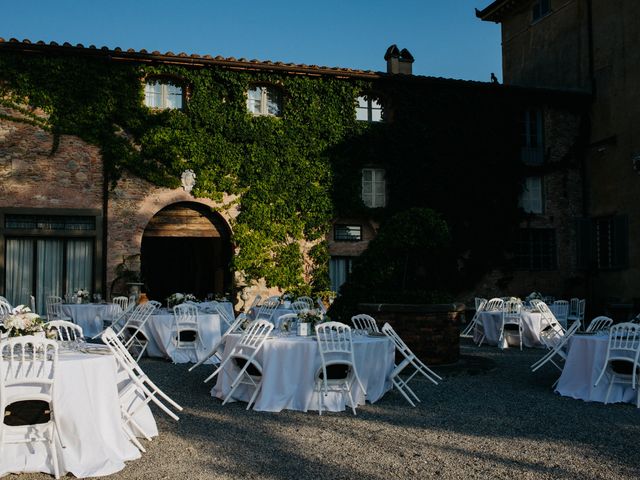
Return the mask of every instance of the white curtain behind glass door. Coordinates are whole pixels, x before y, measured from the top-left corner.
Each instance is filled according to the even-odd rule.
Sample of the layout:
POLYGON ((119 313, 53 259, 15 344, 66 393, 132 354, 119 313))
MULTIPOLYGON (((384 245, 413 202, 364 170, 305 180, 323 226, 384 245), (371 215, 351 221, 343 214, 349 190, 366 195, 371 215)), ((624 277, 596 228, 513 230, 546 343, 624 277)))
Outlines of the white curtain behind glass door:
POLYGON ((6 285, 5 289, 6 297, 13 307, 20 304, 29 305, 30 295, 32 294, 33 278, 33 250, 34 240, 30 239, 7 239, 5 259, 6 263, 6 285))

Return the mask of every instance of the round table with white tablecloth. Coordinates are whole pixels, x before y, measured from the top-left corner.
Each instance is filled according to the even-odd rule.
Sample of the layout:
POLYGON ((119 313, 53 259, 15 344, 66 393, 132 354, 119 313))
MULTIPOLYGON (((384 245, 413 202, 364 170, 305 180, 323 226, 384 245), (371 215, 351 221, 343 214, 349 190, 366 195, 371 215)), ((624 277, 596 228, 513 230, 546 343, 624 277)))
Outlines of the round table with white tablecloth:
MULTIPOLYGON (((115 358, 109 354, 88 354, 61 350, 54 385, 54 410, 60 430, 60 435, 64 449, 56 437, 59 466, 61 475, 68 472, 79 478, 109 475, 124 469, 125 462, 141 457, 138 449, 131 443, 123 429, 117 388, 118 376, 115 358)), ((0 474, 40 471, 53 474, 53 466, 49 458, 49 448, 43 443, 4 445, 0 461, 0 474)), ((134 417, 148 436, 157 436, 157 428, 150 409, 145 405, 134 417)))
MULTIPOLYGON (((502 323, 502 311, 484 311, 479 313, 479 322, 483 330, 477 328, 474 332, 474 340, 478 343, 484 333, 485 338, 483 342, 492 345, 498 345, 502 323)), ((533 312, 522 310, 521 314, 523 330, 523 345, 527 347, 539 347, 544 346, 540 338, 540 334, 544 328, 548 326, 548 323, 539 312, 533 312)))
POLYGON ((118 306, 113 304, 101 303, 88 303, 84 304, 62 304, 62 313, 71 318, 73 322, 80 326, 83 330, 83 333, 86 338, 92 337, 103 330, 103 324, 104 320, 111 321, 123 310, 118 306))
MULTIPOLYGON (((608 345, 608 335, 605 331, 593 335, 583 334, 575 334, 570 338, 568 355, 555 391, 561 395, 587 401, 604 402, 609 386, 609 380, 606 373, 596 387, 594 384, 604 366, 608 345)), ((612 387, 609 397, 608 402, 613 403, 622 402, 635 403, 637 392, 629 385, 616 383, 612 387)))
MULTIPOLYGON (((263 381, 261 390, 256 399, 254 410, 276 412, 286 409, 303 411, 318 410, 317 394, 314 394, 315 375, 321 363, 318 345, 314 337, 299 337, 294 335, 274 337, 267 339, 257 357, 263 368, 263 381)), ((355 335, 353 339, 355 364, 360 378, 367 392, 366 400, 372 403, 380 399, 392 386, 389 376, 394 367, 395 345, 386 337, 372 337, 355 335)), ((237 370, 233 362, 228 362, 226 368, 229 373, 218 374, 216 384, 212 390, 212 395, 223 400, 229 391, 237 370)), ((348 398, 340 392, 329 392, 328 396, 324 397, 324 409, 331 411, 344 411, 348 398)), ((242 384, 234 393, 234 399, 248 401, 253 391, 242 384)), ((223 358, 227 357, 241 337, 236 334, 232 334, 227 337, 223 358)), ((355 402, 362 405, 365 401, 365 396, 355 380, 352 386, 352 394, 355 402)))
MULTIPOLYGON (((199 334, 202 342, 196 342, 196 349, 176 349, 175 340, 175 323, 174 314, 166 312, 151 315, 145 325, 143 330, 149 341, 146 352, 148 356, 172 359, 176 363, 195 363, 201 360, 210 352, 214 345, 220 338, 224 330, 219 314, 198 314, 199 334)), ((212 357, 207 363, 214 363, 216 357, 212 357)))

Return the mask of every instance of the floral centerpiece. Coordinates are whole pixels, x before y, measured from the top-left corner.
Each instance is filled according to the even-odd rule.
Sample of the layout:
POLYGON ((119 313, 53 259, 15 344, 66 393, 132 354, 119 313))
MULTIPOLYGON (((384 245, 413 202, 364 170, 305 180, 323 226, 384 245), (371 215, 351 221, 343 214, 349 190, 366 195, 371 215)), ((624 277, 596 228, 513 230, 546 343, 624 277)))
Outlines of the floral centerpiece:
POLYGON ((36 335, 42 333, 43 336, 55 339, 56 337, 55 331, 45 328, 45 320, 35 313, 31 312, 30 308, 20 305, 12 309, 12 313, 6 316, 4 320, 4 325, 9 337, 15 337, 29 335, 36 335))
POLYGON ((196 297, 192 294, 174 293, 169 296, 166 300, 168 308, 181 304, 188 301, 196 301, 196 297))
POLYGON ((533 291, 524 299, 528 302, 529 302, 536 299, 538 300, 542 300, 543 298, 542 294, 539 292, 533 291))
POLYGON ((81 289, 83 288, 76 290, 75 295, 78 302, 79 303, 88 303, 90 299, 90 292, 86 289, 81 289))
POLYGON ((310 310, 305 310, 297 314, 298 318, 298 335, 305 336, 312 335, 315 329, 315 325, 326 321, 326 317, 317 309, 308 309, 310 310))

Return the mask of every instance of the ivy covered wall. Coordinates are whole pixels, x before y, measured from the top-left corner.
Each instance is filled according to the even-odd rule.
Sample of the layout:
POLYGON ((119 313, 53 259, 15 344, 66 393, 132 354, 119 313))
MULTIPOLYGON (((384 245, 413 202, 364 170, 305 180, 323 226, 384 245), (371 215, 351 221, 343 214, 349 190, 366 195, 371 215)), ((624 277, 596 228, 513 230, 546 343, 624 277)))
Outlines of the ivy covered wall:
POLYGON ((262 71, 233 71, 222 66, 194 67, 166 64, 113 61, 107 56, 37 54, 0 51, 0 95, 5 105, 28 104, 48 112, 48 122, 32 119, 55 134, 73 134, 100 147, 110 180, 114 186, 124 169, 158 186, 177 188, 182 171, 192 168, 198 177, 192 194, 220 202, 225 194, 239 196, 239 212, 232 225, 233 241, 237 249, 232 268, 253 279, 264 278, 268 284, 286 289, 303 283, 304 259, 299 245, 305 242, 315 245, 309 253, 314 261, 310 273, 315 290, 328 289, 327 251, 324 239, 333 218, 352 215, 382 221, 411 207, 429 207, 439 212, 450 227, 453 248, 459 258, 460 282, 470 282, 502 255, 519 217, 516 199, 521 189, 521 168, 518 158, 519 126, 515 120, 529 97, 498 86, 406 76, 385 76, 370 80, 327 75, 317 76, 262 71), (189 94, 184 110, 152 111, 143 105, 144 78, 157 75, 180 79, 189 94), (254 117, 247 112, 246 93, 252 83, 276 84, 284 93, 282 118, 254 117), (383 209, 367 209, 360 200, 362 167, 373 166, 387 169, 388 207, 383 209), (355 99, 364 92, 376 96, 383 102, 387 122, 369 125, 355 120, 355 99))

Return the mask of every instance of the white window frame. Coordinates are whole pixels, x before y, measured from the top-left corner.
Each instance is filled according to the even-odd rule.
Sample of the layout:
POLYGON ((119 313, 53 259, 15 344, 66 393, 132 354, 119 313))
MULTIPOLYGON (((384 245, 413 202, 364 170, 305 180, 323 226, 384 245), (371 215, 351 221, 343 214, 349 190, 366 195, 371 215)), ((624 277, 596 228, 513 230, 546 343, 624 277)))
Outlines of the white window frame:
POLYGON ((282 113, 282 92, 276 89, 276 87, 265 85, 255 85, 250 88, 250 90, 261 90, 260 107, 260 111, 254 111, 251 104, 251 99, 248 90, 247 95, 247 110, 254 116, 262 116, 281 117, 282 113), (269 93, 277 97, 277 102, 275 102, 278 108, 278 113, 274 114, 269 112, 269 93))
POLYGON ((362 171, 362 186, 361 197, 364 204, 369 208, 380 208, 386 206, 386 173, 384 169, 376 168, 364 168, 362 171), (371 181, 365 178, 370 175, 371 181))
POLYGON ((378 99, 368 96, 360 96, 357 98, 356 109, 356 119, 359 121, 374 123, 383 121, 383 108, 378 99))
POLYGON ((157 109, 176 109, 181 110, 184 105, 184 89, 182 85, 161 79, 149 79, 145 81, 145 104, 148 108, 157 109), (169 102, 170 91, 170 87, 176 88, 180 90, 180 106, 175 106, 169 102), (157 85, 160 85, 160 105, 151 105, 149 99, 150 95, 156 96, 156 91, 150 91, 151 88, 157 85))
POLYGON ((525 177, 524 187, 519 200, 519 205, 526 213, 537 214, 542 214, 544 210, 543 179, 539 176, 525 177))

